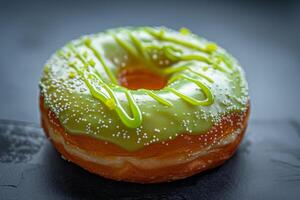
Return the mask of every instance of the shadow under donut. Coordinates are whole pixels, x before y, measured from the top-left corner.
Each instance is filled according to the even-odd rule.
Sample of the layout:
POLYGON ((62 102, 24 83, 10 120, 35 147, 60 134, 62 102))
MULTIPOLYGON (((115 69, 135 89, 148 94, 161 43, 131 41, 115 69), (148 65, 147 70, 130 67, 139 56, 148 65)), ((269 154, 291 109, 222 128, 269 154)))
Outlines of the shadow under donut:
POLYGON ((63 160, 60 156, 48 142, 45 149, 43 158, 45 165, 39 169, 44 176, 44 180, 49 183, 41 185, 45 185, 50 184, 54 191, 59 197, 66 194, 73 199, 91 198, 100 199, 121 199, 119 198, 130 199, 187 199, 199 197, 208 198, 207 194, 211 195, 208 197, 215 199, 226 196, 231 190, 237 187, 238 180, 235 180, 240 169, 244 169, 239 165, 242 165, 242 158, 237 154, 229 161, 220 167, 185 179, 167 183, 151 184, 140 184, 124 182, 120 182, 106 179, 90 173, 70 162, 63 160), (197 193, 191 194, 189 191, 196 187, 197 187, 197 193), (211 193, 216 196, 212 198, 211 193))

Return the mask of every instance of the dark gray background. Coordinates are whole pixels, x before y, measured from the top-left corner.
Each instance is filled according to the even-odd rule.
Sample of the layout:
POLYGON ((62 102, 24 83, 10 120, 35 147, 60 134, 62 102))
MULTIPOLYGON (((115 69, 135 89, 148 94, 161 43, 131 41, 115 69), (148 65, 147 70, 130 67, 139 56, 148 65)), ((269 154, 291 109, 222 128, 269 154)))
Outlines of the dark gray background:
POLYGON ((300 71, 300 3, 296 1, 181 1, 157 1, 153 0, 141 1, 45 1, 0 1, 0 118, 39 122, 38 103, 38 83, 43 65, 49 56, 68 41, 84 34, 101 31, 110 28, 122 26, 155 25, 163 25, 177 29, 183 26, 188 27, 194 32, 216 42, 228 50, 237 57, 245 69, 249 83, 252 102, 252 119, 261 120, 271 120, 292 119, 300 121, 299 108, 300 97, 299 93, 300 71))
POLYGON ((112 199, 240 199, 299 199, 300 168, 299 145, 300 121, 299 107, 300 95, 300 1, 212 1, 165 1, 161 0, 135 1, 32 1, 0 0, 0 187, 0 199, 112 199), (200 174, 184 180, 171 183, 150 186, 117 182, 99 178, 61 159, 43 135, 42 130, 36 125, 39 121, 38 102, 38 84, 43 65, 49 56, 68 41, 84 34, 98 32, 116 26, 163 25, 177 29, 183 26, 188 27, 194 32, 216 42, 230 51, 244 67, 249 81, 252 107, 252 120, 243 143, 234 157, 221 167, 209 172, 200 174), (2 119, 29 121, 35 124, 9 121, 2 119))

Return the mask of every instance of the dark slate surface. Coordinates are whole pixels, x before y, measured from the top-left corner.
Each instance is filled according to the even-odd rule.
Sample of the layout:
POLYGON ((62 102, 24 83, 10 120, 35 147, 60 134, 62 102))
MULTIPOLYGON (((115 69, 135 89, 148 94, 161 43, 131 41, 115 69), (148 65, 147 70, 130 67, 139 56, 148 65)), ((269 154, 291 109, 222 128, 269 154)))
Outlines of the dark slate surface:
POLYGON ((109 199, 173 199, 177 200, 188 199, 287 199, 300 199, 300 127, 296 122, 282 121, 258 121, 250 124, 246 137, 234 157, 220 167, 205 173, 182 180, 169 183, 147 185, 119 182, 108 180, 89 173, 71 163, 62 159, 44 136, 42 131, 36 124, 14 121, 0 120, 0 199, 109 199))

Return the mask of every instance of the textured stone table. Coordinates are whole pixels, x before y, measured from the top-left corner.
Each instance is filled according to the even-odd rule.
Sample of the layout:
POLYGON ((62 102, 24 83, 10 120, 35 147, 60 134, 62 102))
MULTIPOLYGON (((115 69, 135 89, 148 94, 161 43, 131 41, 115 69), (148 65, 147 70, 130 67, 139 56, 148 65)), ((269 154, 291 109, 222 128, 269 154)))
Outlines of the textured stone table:
POLYGON ((79 167, 62 159, 59 154, 55 151, 48 140, 44 137, 43 132, 38 125, 15 121, 0 120, 0 199, 128 199, 228 199, 299 199, 300 195, 300 127, 296 122, 290 121, 281 122, 277 121, 258 121, 250 124, 246 137, 234 157, 222 166, 211 171, 182 180, 170 183, 147 185, 136 184, 112 181, 90 174, 79 167))

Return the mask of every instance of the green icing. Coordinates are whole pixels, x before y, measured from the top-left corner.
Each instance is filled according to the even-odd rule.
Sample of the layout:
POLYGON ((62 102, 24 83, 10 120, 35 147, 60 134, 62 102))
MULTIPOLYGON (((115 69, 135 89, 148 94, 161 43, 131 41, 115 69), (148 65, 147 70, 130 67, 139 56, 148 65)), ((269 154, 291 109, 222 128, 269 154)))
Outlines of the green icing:
POLYGON ((138 28, 122 28, 109 30, 103 33, 85 36, 79 39, 72 41, 51 57, 46 64, 40 84, 42 94, 45 100, 45 104, 57 115, 62 125, 70 132, 76 134, 86 134, 118 145, 129 151, 134 151, 152 143, 171 139, 182 133, 195 134, 200 134, 205 132, 225 114, 245 111, 249 99, 247 85, 243 71, 237 61, 223 49, 215 44, 197 36, 184 29, 178 32, 162 27, 140 27, 138 28), (148 69, 165 76, 170 77, 167 86, 160 90, 129 90, 117 84, 116 73, 126 67, 142 66, 141 64, 148 69))

